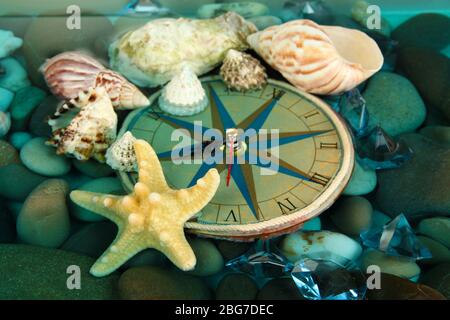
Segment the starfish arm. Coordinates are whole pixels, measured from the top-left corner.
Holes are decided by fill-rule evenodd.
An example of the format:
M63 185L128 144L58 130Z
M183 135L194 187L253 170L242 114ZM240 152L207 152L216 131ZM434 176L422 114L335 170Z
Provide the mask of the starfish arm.
M176 195L178 199L179 207L178 211L181 219L185 222L197 213L210 202L217 190L219 186L220 182L220 175L216 169L210 169L204 176L197 181L197 184L189 188L176 191Z
M95 213L107 218L112 221L119 226L123 225L122 224L122 219L118 212L118 207L120 204L121 196L107 195L99 193L90 192L86 191L76 190L71 192L70 197L73 202L82 207Z
M134 144L135 154L136 152L137 161L139 169L139 182L143 183L148 187L151 192L164 192L170 190L167 184L161 165L155 152L149 144L143 140L137 140Z
M108 275L116 270L128 260L136 254L146 248L145 243L142 239L142 235L138 233L134 233L127 229L121 230L120 229L114 241L90 269L90 273L96 277L100 277Z

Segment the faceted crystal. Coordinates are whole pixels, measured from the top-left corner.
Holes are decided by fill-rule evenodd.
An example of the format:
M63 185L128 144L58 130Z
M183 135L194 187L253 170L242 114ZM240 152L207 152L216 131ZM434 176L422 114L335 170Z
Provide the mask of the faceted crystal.
M243 272L258 278L276 278L282 276L292 268L292 264L280 253L273 246L269 240L258 240L255 244L248 252L226 263L226 266L238 272Z
M428 248L419 241L404 215L400 214L393 220L382 227L373 227L367 231L362 233L360 236L364 245L370 248L377 249L384 252L389 255L410 257L417 260L431 258L432 255Z
M344 118L346 119L352 130L354 134L357 138L367 135L368 131L369 115L366 106L366 102L360 92L359 89L355 88L347 92L341 96L339 103L339 111Z
M328 96L321 97L326 103L332 107L332 109L339 113L340 109L340 104L341 96L339 95L330 95Z
M153 0L131 0L127 6L125 8L125 13L128 14L151 15L163 15L168 13L169 9L161 6L157 1Z
M291 276L300 292L306 299L315 300L359 300L364 298L367 289L365 276L352 261L340 256L334 255L328 252L305 256L296 262L291 272Z
M369 135L357 141L357 152L360 158L360 161L363 165L373 169L386 169L399 167L412 157L413 152L403 140L396 141L391 137L378 125L371 131Z

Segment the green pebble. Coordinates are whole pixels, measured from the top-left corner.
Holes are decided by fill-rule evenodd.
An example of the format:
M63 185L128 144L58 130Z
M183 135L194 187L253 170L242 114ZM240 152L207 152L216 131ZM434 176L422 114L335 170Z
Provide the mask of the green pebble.
M245 274L238 273L228 274L221 279L216 290L216 300L253 300L256 298L258 291L258 287L256 283L252 278Z
M132 267L151 266L164 266L168 260L162 253L155 249L145 249L134 256L127 261L123 266L124 270Z
M362 269L365 270L371 265L375 265L379 267L382 273L386 273L396 275L396 276L408 279L413 279L419 276L421 270L417 264L412 260L406 257L398 256L391 256L377 250L369 249L363 253L361 260Z
M255 24L258 29L259 30L263 30L271 26L278 25L279 25L283 23L281 19L277 17L273 16L260 16L258 17L254 17L249 19L249 21Z
M0 140L0 167L2 167L6 166L10 164L20 164L20 160L19 155L17 151L12 145L7 142L3 140Z
M70 160L64 156L58 155L53 147L46 145L46 138L38 137L31 140L21 149L20 156L23 164L29 169L34 172L45 176L54 177L64 175L70 171L71 165Z
M13 201L8 201L6 204L7 207L11 213L14 219L14 221L16 221L23 206L23 202Z
M181 272L171 271L160 267L152 266L138 267L130 268L121 275L118 285L118 291L121 299L128 300L205 300L211 298L211 292L201 279Z
M23 201L35 187L45 180L46 178L33 172L29 170L24 166L20 164L14 164L14 163L0 168L0 195L10 200Z
M230 260L235 258L243 254L249 250L251 245L251 243L245 242L239 242L223 240L217 240L217 247L220 252L225 259Z
M354 169L350 180L343 192L344 195L353 196L363 195L367 194L371 192L375 189L377 182L377 178L375 170L369 168L365 168L356 161Z
M222 256L212 241L204 239L198 238L188 240L193 250L197 260L194 270L187 272L190 274L200 276L210 276L215 274L219 272L223 269L224 265L224 261Z
M425 105L422 99L412 83L404 77L395 73L385 72L379 72L370 79L367 88L363 93L369 115L369 127L372 128L379 124L389 134L395 136L402 133L415 131L424 121L426 116L426 110Z
M257 296L257 300L305 300L296 286L294 282L291 278L277 278L268 281L260 290Z
M0 87L0 111L5 112L7 111L14 97L14 93L9 90ZM1 75L0 77L1 79Z
M116 178L110 177L100 178L92 180L86 183L79 187L79 190L109 194L122 195L125 193L122 186L120 181ZM75 203L71 202L71 212L73 216L80 220L85 221L99 221L106 219L102 216L97 214L89 210L83 208Z
M373 210L371 203L363 197L356 196L354 197L341 197L331 210L331 218L334 224L344 233L350 236L359 236L364 231L368 230L371 225Z
M109 166L107 164L101 163L92 159L85 161L81 161L73 158L72 163L77 170L82 173L90 177L97 178L105 177L113 175L115 171Z
M15 220L14 218L10 212L7 207L0 202L0 243L11 243L15 240L16 236L15 225Z
M370 4L365 1L356 1L351 10L353 20L359 23L362 27L367 28L367 22L370 20L372 13L368 13L368 8ZM381 17L380 24L381 29L373 29L377 32L389 38L391 33L391 28L388 21L383 17Z
M49 179L40 184L27 198L17 219L17 234L22 241L29 244L46 247L55 248L59 247L69 236L70 226L69 214L66 203L66 198L69 191L69 186L64 180L56 179Z
M59 178L64 180L69 184L70 190L73 190L78 189L83 185L93 180L92 178L79 173L79 172L75 170L71 170L69 173L63 176L59 177Z
M29 121L31 117L33 111L41 102L45 98L47 93L36 87L31 86L18 90L16 93L11 106L12 130L15 131L21 131L26 130Z
M381 227L388 223L392 220L390 217L383 213L377 210L375 210L373 211L372 220L372 225L374 226Z
M17 149L19 150L29 141L34 137L29 133L27 132L15 132L11 134L9 138L9 142Z
M425 219L420 222L417 229L418 233L425 235L443 244L448 248L450 248L450 218L442 217L435 217L433 218Z
M450 145L450 126L446 126L432 125L434 126L429 126L425 127L420 130L420 134L426 136L435 141L446 145Z
M0 60L0 68L6 72L0 76L0 87L7 89L11 91L15 92L23 88L30 86L30 82L27 77L27 74L25 70L17 60L13 58L6 58Z
M63 250L74 252L83 255L89 256L93 258L98 258L109 246L113 241L117 233L117 228L115 224L111 222L107 221L103 222L91 223L83 227L65 241L61 248Z
M204 19L214 18L227 12L235 12L245 18L249 18L266 15L269 11L269 8L265 4L249 1L251 2L239 2L225 3L207 4L200 7L197 12L197 17Z
M435 265L444 262L450 262L450 251L447 247L440 243L429 237L421 236L417 236L417 238L422 244L428 248L432 255L431 259L422 259L418 262L425 265Z
M115 274L97 279L89 274L89 270L95 260L89 257L84 256L60 250L44 248L34 246L11 244L0 245L0 299L13 300L103 300L116 299L116 285L118 276ZM66 283L71 283L70 276L75 274L68 267L77 265L80 269L81 290L69 290Z
M316 218L311 219L304 223L301 229L303 231L320 231L321 229L321 222L320 217L314 217Z
M51 95L44 98L38 106L36 107L31 116L28 126L29 131L33 134L38 136L50 137L52 132L51 128L48 124L48 118L54 114L60 101L56 97Z
M443 263L436 266L428 271L421 277L420 282L435 289L444 295L448 299L450 299L450 263Z

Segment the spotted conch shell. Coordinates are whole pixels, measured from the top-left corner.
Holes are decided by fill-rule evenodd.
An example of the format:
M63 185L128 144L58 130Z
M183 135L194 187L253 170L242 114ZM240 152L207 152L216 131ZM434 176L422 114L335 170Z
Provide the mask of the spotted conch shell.
M46 62L41 69L48 86L53 94L67 100L77 97L79 93L93 87L101 87L105 88L111 100L114 107L118 109L133 109L148 106L149 102L146 96L141 93L137 87L132 84L119 74L106 68L92 57L77 51L72 51L59 54L48 60Z
M106 153L106 163L112 168L119 171L126 172L137 172L137 160L136 155L134 149L134 143L137 139L133 136L131 132L127 131L125 134L113 143Z
M105 162L105 155L106 151L116 138L117 124L117 116L114 110L110 99L106 91L103 87L90 88L87 92L80 93L79 97L71 100L59 108L56 116L49 120L49 124L52 128L52 138L46 143L57 148L57 154L64 154L73 156L79 160L86 160L93 158L100 162ZM74 110L75 108L81 110L72 118L67 126L61 117L61 115L70 110Z
M383 56L375 41L361 31L335 26L321 26L310 20L295 20L284 24L270 27L264 30L251 35L247 39L252 48L270 65L281 73L287 80L300 89L311 93L329 95L341 93L352 89L381 69L383 62Z

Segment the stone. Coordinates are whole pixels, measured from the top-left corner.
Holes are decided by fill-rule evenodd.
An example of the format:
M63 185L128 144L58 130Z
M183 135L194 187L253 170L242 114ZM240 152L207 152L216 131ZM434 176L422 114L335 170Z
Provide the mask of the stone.
M12 58L6 58L1 60L0 61L0 69L4 70L4 73L0 74L0 87L4 88L13 92L15 92L23 88L30 86L30 83L27 77L27 74L25 70L22 66L16 59Z
M439 292L432 288L422 284L418 284L394 275L381 272L380 289L367 290L367 296L368 300L445 300L445 297Z
M17 132L13 132L9 137L9 141L15 148L19 150L29 141L34 137L29 133L24 131L19 131Z
M446 126L432 125L433 126L428 126L421 129L419 133L437 142L441 143L445 145L450 145L450 126Z
M300 229L303 231L320 231L321 229L321 222L320 217L316 217L312 219L311 219L304 223L302 228Z
M279 17L273 16L261 16L257 17L253 17L248 20L255 24L258 29L259 30L263 30L271 26L278 25L282 24L283 22Z
M251 246L251 243L245 242L239 242L223 240L217 240L216 242L218 250L219 250L221 254L226 260L230 260L242 255L243 254L249 250Z
M421 236L416 236L420 242L431 252L432 258L420 260L421 264L428 265L435 265L444 262L450 262L450 251L447 247L440 243L429 237Z
M83 227L67 239L61 247L62 250L69 251L94 258L98 258L113 241L117 233L117 227L112 222L98 222L96 223L90 223Z
M391 217L388 216L380 211L376 210L373 211L372 220L372 226L377 227L381 227L390 222L391 221Z
M257 300L305 300L297 288L294 282L291 278L279 278L270 280L266 283L264 285L259 291L257 296Z
M145 249L134 256L127 261L123 266L124 270L132 267L151 266L163 266L167 264L168 260L162 253L155 249Z
M69 191L68 185L64 180L56 179L49 179L37 186L27 198L22 208L17 220L17 232L18 236L23 242L34 245L52 248L57 248L69 237L70 225L69 214L66 203L66 198Z
M375 170L369 168L365 168L356 161L354 169L351 177L349 182L343 192L343 195L354 196L364 195L369 193L373 191L377 184L377 178Z
M7 142L3 140L0 140L0 167L3 167L13 163L18 164L20 164L20 160L19 155L17 151L12 145Z
M41 102L47 94L43 91L36 87L30 86L17 91L11 106L11 115L13 123L12 127L13 131L22 131L26 129L30 118L33 111Z
M31 171L21 164L12 163L6 166L0 168L0 196L4 197L11 200L23 201L35 187L45 180L46 178Z
M14 218L6 206L0 203L0 243L13 243L16 237L15 224L15 220Z
M450 18L444 15L435 13L423 13L415 16L398 26L392 33L392 38L398 41L401 47L426 47L438 51L446 47L450 42Z
M137 267L131 268L124 272L121 276L118 283L118 291L121 299L128 300L196 300L211 299L211 293L201 279L181 272L169 271L161 267L149 266L144 267Z
M22 39L19 38L14 36L13 32L6 30L0 30L0 59L6 57L10 55L16 50L21 47L23 43Z
M397 68L400 72L404 73L417 89L426 103L429 109L435 109L441 112L446 118L450 122L450 58L430 49L422 48L403 48L398 52Z
M443 263L436 266L429 270L420 278L420 282L426 285L435 289L444 295L448 299L450 299L450 264L449 262Z
M417 232L424 235L429 237L443 244L448 248L450 248L450 218L442 217L436 217L434 218L430 218L422 220L419 224L417 228Z
M245 274L237 273L232 273L224 276L219 283L216 290L216 300L254 300L258 293L258 287L255 281L249 276Z
M206 4L200 7L197 11L197 15L199 18L206 19L213 18L230 11L235 12L245 18L249 18L261 16L265 15L269 12L269 8L264 4L250 1L248 2L219 3L215 4Z
M56 111L59 100L55 96L51 95L44 98L41 102L35 109L32 114L29 123L28 128L31 133L38 136L50 137L52 132L50 127L47 122L49 117L53 115Z
M414 280L412 279L417 279L420 273L420 269L418 265L412 260L408 258L399 256L391 256L384 253L380 251L372 249L367 249L363 254L361 260L361 266L363 270L367 270L368 266L375 265L380 268L381 272L391 274L404 278Z
M121 182L117 178L111 177L107 177L105 178L100 178L92 180L78 187L77 189L84 191L96 192L112 194L121 195L125 194ZM71 201L71 214L76 218L83 221L88 221L92 222L105 220L104 217L94 213L77 205Z
M281 241L280 250L283 255L292 262L295 262L303 256L313 255L317 253L328 253L346 258L346 259L354 261L361 255L362 249L359 243L352 239L342 234L328 231L308 232L297 231L288 235Z
M23 206L23 202L15 201L8 201L6 204L7 207L9 211L14 219L14 221L15 223ZM14 225L14 233L15 231L16 227Z
M98 161L92 159L85 161L81 161L73 158L72 162L73 166L80 172L87 176L94 178L98 178L105 177L113 175L115 171L109 166L107 164L103 163L99 163Z
M82 174L75 170L71 170L69 173L58 178L65 180L69 185L70 190L75 190L82 186L82 185L87 183L93 180L92 178Z
M46 176L53 177L65 175L70 171L71 163L69 159L62 155L57 155L54 148L45 144L47 139L40 136L29 141L20 151L20 157L24 165L33 172Z
M412 83L406 78L400 75L389 72L379 72L370 79L366 89L363 93L369 114L369 129L373 129L376 125L380 125L389 135L395 136L407 132L411 132L418 128L424 121L426 116L426 110L424 102Z
M14 97L14 93L11 91L0 87L0 111L4 111L3 112L7 111Z
M159 0L158 2L164 7L168 8L172 11L177 13L181 15L191 16L195 16L198 8L203 5L208 4L210 4L216 2L216 0L191 0L187 1L171 0Z
M396 170L385 170L377 171L377 175L379 187L375 196L376 203L378 208L392 217L404 213L410 222L421 217L439 215L448 215L450 212L450 195L447 191L450 184L450 175L447 174L450 170L450 148L443 146L424 136L419 134L406 134L400 136L410 147L414 152L412 159Z
M351 11L352 13L352 18L361 25L361 27L365 28L368 26L368 22L371 21L373 12L370 10L368 10L371 4L365 1L356 1L352 7ZM379 33L387 37L390 37L391 31L391 27L388 21L382 16L380 18L380 28L375 28L374 31Z
M338 228L341 231L347 235L352 236L358 236L362 232L370 228L371 224L373 209L371 203L363 197L356 196L354 197L341 197L331 210L331 218L333 222Z
M65 251L26 245L10 244L2 244L0 250L0 299L13 300L106 300L117 298L115 288L118 277L116 273L107 277L96 278L89 275L89 267L95 262L92 258ZM80 271L81 285L81 290L69 290L67 284L72 282L69 277L75 274L74 268L69 266L78 266Z
M223 269L224 265L224 261L222 256L212 241L204 239L198 238L193 238L188 241L193 250L197 260L195 268L187 273L198 276L210 276L215 274L219 272Z

